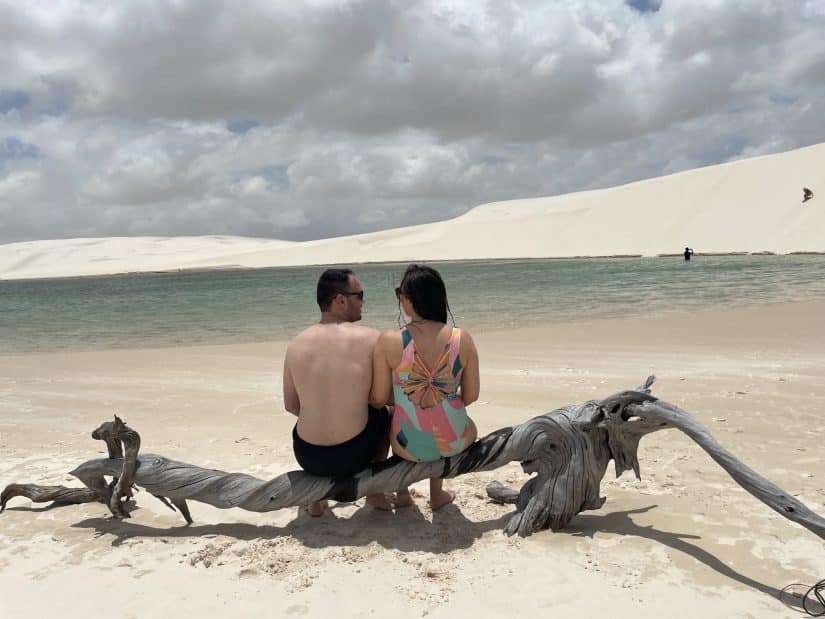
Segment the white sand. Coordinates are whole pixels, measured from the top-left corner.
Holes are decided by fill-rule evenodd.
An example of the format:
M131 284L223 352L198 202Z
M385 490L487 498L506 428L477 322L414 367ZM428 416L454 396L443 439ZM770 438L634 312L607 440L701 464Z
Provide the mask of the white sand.
M678 254L686 245L702 252L825 252L825 143L792 151L708 167L612 188L550 197L485 204L453 220L345 237L297 243L237 237L131 238L77 239L0 244L0 279L71 276L162 270L376 262L500 258ZM801 187L810 186L818 196L802 205Z
M675 430L646 437L640 447L642 482L629 475L603 483L604 508L577 516L565 532L541 532L526 539L505 538L500 532L513 507L490 504L483 491L490 478L518 486L527 479L516 464L445 482L459 493L456 504L435 515L423 503L391 515L355 505L339 505L318 520L293 508L262 515L189 503L196 524L190 527L145 491L138 493L132 519L113 522L102 504L48 508L16 497L0 517L0 618L9 619L55 616L71 619L113 615L126 618L211 617L519 617L799 617L776 601L774 591L792 582L810 583L825 576L824 541L775 513L739 488L704 452ZM476 332L482 363L482 395L470 411L483 434L551 409L635 386L651 371L660 377L654 393L693 412L729 450L817 512L825 515L825 379L825 301L665 315L659 318L596 321L509 332ZM295 468L288 435L294 419L282 409L280 374L284 343L191 348L0 356L0 486L14 482L79 485L66 471L105 451L88 433L115 411L142 434L144 450L203 465L268 478Z

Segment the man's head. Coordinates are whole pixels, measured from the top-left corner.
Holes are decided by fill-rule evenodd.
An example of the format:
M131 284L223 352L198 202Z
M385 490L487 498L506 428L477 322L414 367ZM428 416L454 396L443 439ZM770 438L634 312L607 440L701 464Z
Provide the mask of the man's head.
M316 299L321 312L330 315L339 320L349 322L355 322L361 319L361 311L363 304L363 288L350 269L336 269L332 268L323 272L319 279L317 286Z

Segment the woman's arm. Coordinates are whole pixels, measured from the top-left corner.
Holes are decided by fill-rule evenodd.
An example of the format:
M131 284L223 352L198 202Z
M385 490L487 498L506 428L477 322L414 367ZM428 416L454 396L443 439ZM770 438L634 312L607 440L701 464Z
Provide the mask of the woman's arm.
M386 405L391 399L392 393L392 381L391 368L387 360L387 346L392 343L390 331L380 334L373 353L373 373L369 399L372 406L378 407Z
M462 400L465 406L469 405L478 399L480 390L480 381L478 353L474 341L468 332L462 331L459 350L459 354L462 364L463 370L460 387Z

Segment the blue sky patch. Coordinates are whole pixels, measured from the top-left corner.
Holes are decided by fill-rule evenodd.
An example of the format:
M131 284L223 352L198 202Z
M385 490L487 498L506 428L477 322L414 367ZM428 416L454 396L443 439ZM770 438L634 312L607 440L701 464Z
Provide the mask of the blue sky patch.
M237 119L233 120L230 120L226 122L227 129L234 134L244 134L250 130L261 125L258 121L250 119Z
M12 110L22 108L29 104L30 100L27 94L22 91L12 91L0 90L0 113L5 113Z
M657 12L661 8L662 0L626 0L626 4L632 8L642 13Z
M288 165L278 164L272 164L274 165L265 166L255 171L269 180L273 185L282 190L288 190L290 186L289 178L287 173Z
M40 150L36 145L24 142L15 137L8 137L0 143L0 159L17 159L38 158L40 155Z
M769 99L772 103L782 105L792 105L797 103L798 99L794 96L778 94L770 94Z

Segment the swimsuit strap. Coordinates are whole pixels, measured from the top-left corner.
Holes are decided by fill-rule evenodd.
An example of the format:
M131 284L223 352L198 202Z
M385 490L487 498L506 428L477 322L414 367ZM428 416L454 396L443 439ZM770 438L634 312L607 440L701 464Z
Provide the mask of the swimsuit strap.
M435 362L437 364L447 350L449 351L449 362L453 376L458 379L463 368L461 362L459 353L460 349L461 329L453 327L448 342L446 342ZM417 355L415 343L409 330L405 328L401 331L402 341L402 357L400 362L396 369L407 367L412 367ZM434 369L427 367L422 358L418 355L421 362L428 370Z
M454 364L456 360L459 356L460 348L461 331L458 327L453 327L451 333L449 342L450 352L450 363Z
M415 347L410 333L408 329L404 328L401 333L402 337L402 358L398 367L406 367L411 366L415 353Z
M450 338L450 355L449 359L451 366L453 375L456 379L460 379L463 368L460 358L460 351L461 329L453 327Z

